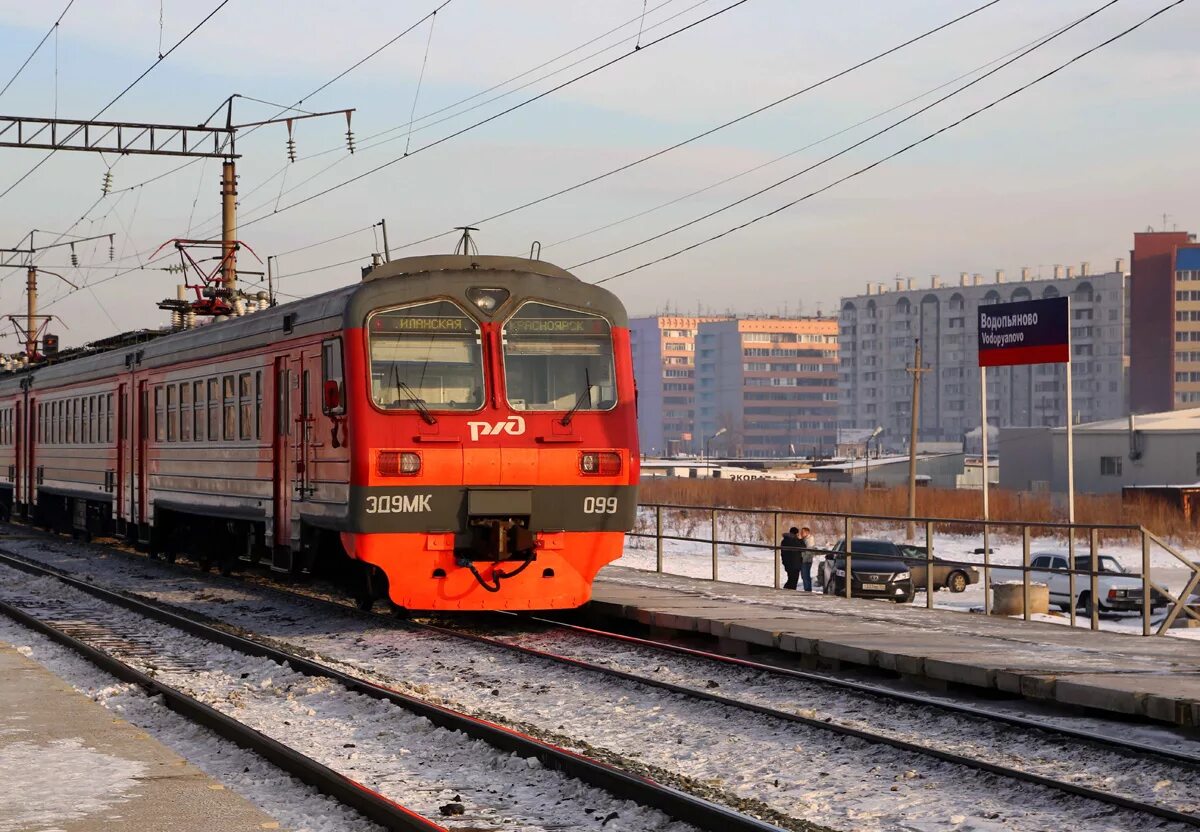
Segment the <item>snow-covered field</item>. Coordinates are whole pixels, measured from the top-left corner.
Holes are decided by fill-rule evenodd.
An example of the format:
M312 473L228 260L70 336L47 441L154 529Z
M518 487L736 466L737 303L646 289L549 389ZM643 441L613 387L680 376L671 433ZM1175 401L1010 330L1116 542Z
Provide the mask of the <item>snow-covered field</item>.
M718 545L718 577L720 581L767 587L775 586L777 557L769 547L773 542L761 534L760 523L747 514L719 514L717 539L728 542ZM668 511L663 514L663 536L688 537L692 540L663 540L663 574L706 579L713 579L711 528L707 516ZM980 582L957 594L944 590L934 593L935 608L969 612L984 610L983 556L974 552L982 547L982 537L946 534L933 535L933 550L940 559L969 563L979 570ZM1151 579L1177 593L1185 586L1191 572L1172 554L1158 545L1151 545ZM624 554L614 565L653 572L658 570L655 538L631 536L627 540ZM1141 545L1127 540L1101 540L1098 554L1114 557L1129 572L1141 573L1142 557ZM994 536L988 540L992 553L988 562L994 566L1020 566L1023 556L1021 540ZM1140 613L1102 617L1100 629L1140 634L1142 625ZM864 527L853 532L856 537L903 540L903 529ZM1067 541L1035 539L1030 552L1066 551ZM644 509L639 512L637 532L653 535L655 528L654 512ZM1034 615L1035 619L1069 626L1068 615ZM1200 639L1200 629L1171 629L1171 636ZM782 517L781 528L805 522L803 517ZM838 540L817 538L817 548L831 548ZM926 603L925 592L918 592L911 603L922 607ZM1089 628L1091 619L1080 614L1075 626ZM1182 555L1200 562L1200 553L1186 549ZM1089 554L1085 544L1077 541L1076 555ZM924 545L924 530L918 527L918 544ZM814 583L821 558L813 566ZM778 572L780 582L785 578L781 567ZM1162 620L1160 615L1152 617L1152 623Z
M902 752L722 705L699 702L650 687L433 634L399 629L384 620L368 620L254 586L178 569L95 547L56 542L14 541L7 545L27 556L87 575L106 585L131 589L288 645L364 676L502 723L688 789L737 808L760 808L775 816L803 819L846 830L945 830L983 832L1016 829L1136 830L1172 828L1144 817ZM1114 789L1185 805L1200 786L1177 774L1106 763L1096 753L1075 757L1058 742L965 729L960 719L935 718L936 711L901 714L894 704L872 706L819 687L741 678L716 668L656 669L627 654L613 658L646 675L658 673L707 687L712 681L731 697L763 697L780 707L887 727L920 742L929 738L967 750L988 748L1005 761L1050 767ZM294 697L302 707L293 717L301 722L316 721L302 710L313 706L301 686L280 699L288 671L250 668L254 684L265 682L280 706Z

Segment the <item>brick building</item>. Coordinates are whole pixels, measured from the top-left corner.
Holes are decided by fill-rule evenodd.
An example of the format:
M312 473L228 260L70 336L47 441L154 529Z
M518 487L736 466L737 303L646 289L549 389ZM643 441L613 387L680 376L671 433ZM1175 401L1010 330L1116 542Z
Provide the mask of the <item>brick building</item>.
M1184 232L1135 232L1131 261L1131 325L1132 329L1130 407L1134 413L1147 413L1194 407L1200 403L1200 246L1195 235Z

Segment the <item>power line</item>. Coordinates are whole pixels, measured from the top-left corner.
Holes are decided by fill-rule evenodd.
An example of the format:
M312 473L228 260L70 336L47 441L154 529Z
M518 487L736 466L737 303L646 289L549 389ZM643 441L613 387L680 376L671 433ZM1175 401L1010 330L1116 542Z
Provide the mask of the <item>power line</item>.
M838 137L929 96L948 86L983 71L1033 44L1038 43L1061 31L1061 27L1042 36L923 92L798 148L687 193L638 212L556 241L543 245L543 251L581 239L667 208L764 169Z
M996 4L1002 0L990 0L969 11L886 50L775 100L676 143L587 179L479 220L472 221L470 225L477 226L501 218L561 196L635 167L697 141L803 95L931 36ZM400 245L398 249L409 248L456 232L444 232Z
M931 133L893 152L818 189L740 224L704 239L642 264L594 282L597 286L676 257L744 229L861 175L957 127L978 115L1027 90L1095 52L1119 40L1187 0L1175 0L1142 20L1115 35L1002 96Z
M56 33L61 22L76 0L70 0L62 12L33 50L0 91L0 96L3 96L17 79L32 60L51 35Z
M96 120L122 98L162 62L184 43L224 7L231 0L222 0L218 5L165 53L160 55L152 64L94 115L89 120ZM36 171L58 151L52 150L26 173L0 193L1 200Z
M360 154L435 126L514 94L547 78L555 76L634 39L630 36L555 70L550 71L515 88L434 121L427 121L434 116L477 98L550 65L598 41L638 20L634 18L555 57L489 88L416 118L414 123L421 126L401 124L364 137L359 147ZM332 163L283 191L280 196L295 192L347 160L350 156L342 155ZM652 25L646 31L654 30L711 1L700 0L692 5ZM242 212L243 217L250 217L244 224L265 217L279 210L277 199L271 211L253 218L254 213L270 205L271 201L263 202ZM301 162L339 151L341 146L324 149L300 158ZM408 132L372 143L374 139L408 127ZM666 0L650 10L655 11L675 0ZM271 181L282 173L283 169L270 177ZM265 182L250 191L247 196L262 187ZM441 236L458 233L452 230ZM215 216L207 221L216 220Z
M1039 49L1120 1L1109 0L1098 8L1058 30L1045 39L1035 42L981 75L924 106L854 143L782 179L776 181L750 194L667 230L601 255L572 265L572 269L588 265L634 249L689 227L733 208L766 193L818 168L887 133L979 83Z
M643 53L653 47L713 19L744 4L750 0L735 0L729 5L645 44L638 50L627 52L503 110L419 147L411 152L397 157L342 182L287 205L271 213L243 223L243 228L326 195L381 171L403 160L444 143L533 103L577 82L606 69L634 55ZM991 0L992 4L1000 0Z

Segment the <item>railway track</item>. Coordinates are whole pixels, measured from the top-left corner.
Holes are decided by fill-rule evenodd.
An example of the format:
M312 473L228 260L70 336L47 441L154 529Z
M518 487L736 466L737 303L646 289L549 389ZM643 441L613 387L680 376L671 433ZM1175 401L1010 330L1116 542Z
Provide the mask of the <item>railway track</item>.
M852 720L841 721L804 710L796 712L729 692L738 688L723 681L717 686L684 683L683 679L712 679L711 666L717 665L744 673L790 679L858 695L885 699L900 706L946 712L959 719L986 720L1031 735L1042 734L1041 742L1085 744L1089 750L1102 749L1110 768L1143 773L1142 779L1156 779L1149 767L1174 766L1185 781L1196 776L1197 759L1186 754L1088 734L1013 715L1005 715L963 705L928 700L914 695L824 676L708 654L688 648L552 622L543 623L575 636L623 644L624 668L610 658L618 653L608 649L609 659L603 663L521 643L445 627L386 619L388 627L418 630L451 639L467 639L492 649L515 653L534 661L549 662L657 689L694 700L869 743L874 746L881 745L1007 779L1027 783L1071 796L1192 827L1200 826L1200 817L1186 785L1178 785L1177 793L1146 800L1103 773L1092 770L1057 777L1019 767L1019 756L1000 749L989 758L881 732L877 724L868 729ZM668 682L646 668L660 667L664 655L680 656L692 664L667 673L676 679ZM343 605L306 594L298 594L308 603L335 606L340 615L360 615ZM641 668L628 665L630 649L652 654ZM1010 745L1021 749L1030 739L1018 736ZM278 588L274 590L296 597L297 592ZM372 616L380 624L385 618Z
M777 832L779 827L494 724L373 684L302 656L221 630L148 602L125 595L4 553L0 563L33 576L53 578L64 590L7 582L0 590L0 612L75 651L111 674L164 696L171 708L255 752L388 828L400 830L580 828L627 816L620 829L699 829L726 832ZM407 792L454 792L468 797L444 804L456 819L444 826L427 818L431 811L413 809L305 754L259 727L245 723L202 699L232 702L261 721L272 706L292 709L297 725L310 720L310 731L279 731L330 754L329 748L353 747L358 768L372 755L397 768L386 776L404 781ZM364 697L396 707L399 728L419 734L410 738L369 708L351 712L349 701ZM257 702L252 685L230 680L256 678L256 667L249 659L265 660L277 667L279 679L267 671L268 697ZM354 743L346 745L338 726L371 726L381 747L372 750L357 731ZM449 764L459 782L442 786L421 777L422 770L446 771ZM333 723L310 705L310 695L339 699L326 705L339 716ZM214 671L213 644L229 665L229 669ZM188 683L201 689L203 697L180 689ZM431 746L438 750L431 762L420 758ZM476 739L491 747L489 755L478 753ZM535 795L531 807L522 807L522 797ZM802 824L791 828L819 831L816 825ZM386 749L399 744L405 751L402 756Z

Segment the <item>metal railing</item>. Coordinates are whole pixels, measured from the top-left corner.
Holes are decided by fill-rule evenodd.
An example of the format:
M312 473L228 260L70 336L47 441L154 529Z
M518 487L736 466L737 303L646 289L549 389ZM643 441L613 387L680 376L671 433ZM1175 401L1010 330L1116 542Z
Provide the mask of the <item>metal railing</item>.
M806 550L833 560L831 570L844 561L844 586L838 594L853 598L854 557L881 557L876 554L853 551L856 528L868 529L872 537L880 537L879 528L893 526L900 530L912 523L923 528L924 552L895 557L911 565L925 565L925 607L934 608L935 566L982 569L985 614L992 614L992 575L1019 572L1023 599L1023 617L1027 622L1032 617L1030 591L1039 576L1066 575L1068 583L1068 612L1071 627L1077 626L1077 608L1084 595L1078 591L1078 579L1087 579L1087 613L1091 630L1099 630L1100 580L1106 577L1140 578L1140 610L1143 636L1164 634L1182 614L1200 622L1200 605L1186 603L1200 584L1200 562L1194 562L1143 526L1120 524L1086 524L852 514L648 503L639 505L638 525L628 537L655 540L655 572L666 574L667 542L699 543L711 546L711 581L720 580L722 546L772 552L774 588L781 588L781 533L786 519L791 525L804 525L800 518L813 518L813 529L837 529L843 543L838 549L817 547ZM1140 543L1140 574L1100 569L1101 535ZM1178 597L1151 578L1151 551L1156 545L1192 572ZM973 553L982 555L981 562L935 557L935 530L944 534L955 528L964 528L963 538L980 537L983 545ZM1032 565L1034 538L1050 538L1057 541L1066 538L1066 568ZM760 533L756 539L723 539L720 534L722 516L756 517ZM1021 544L1021 565L994 563L992 540L1019 537ZM707 519L709 537L668 533L663 516L678 523L686 517L688 526L697 526L697 518ZM1076 554L1077 539L1087 541L1088 568L1080 569ZM653 531L641 531L647 513L653 513ZM1168 607L1164 617L1154 627L1155 607ZM762 541L766 534L766 518L770 518L770 544Z

